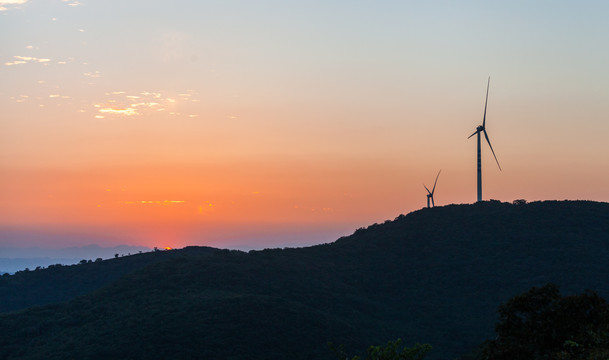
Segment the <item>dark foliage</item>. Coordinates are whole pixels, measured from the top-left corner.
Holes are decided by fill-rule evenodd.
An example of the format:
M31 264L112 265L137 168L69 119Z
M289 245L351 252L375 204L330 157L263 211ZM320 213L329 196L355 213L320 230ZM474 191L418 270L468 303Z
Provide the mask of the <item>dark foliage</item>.
M513 298L499 307L500 321L496 327L497 339L487 341L483 346L479 359L497 360L578 359L601 359L605 360L609 358L609 304L594 291L587 291L582 294L562 297L557 286L551 283L540 288L534 287L527 292Z
M367 350L365 360L423 360L431 348L430 344L420 344L418 343L411 347L402 347L402 340L400 339L394 341L389 341L386 345L370 346ZM331 348L336 355L338 360L350 360L343 345L336 349L330 344ZM361 356L355 356L350 359L353 360L362 360Z
M27 308L32 306L49 304L69 300L105 286L127 274L157 262L164 261L176 257L210 254L218 250L213 248L203 247L193 247L180 250L145 253L141 254L104 261L99 257L95 262L83 260L77 265L64 265L58 264L48 266L46 270L39 267L34 271L27 269L11 275L0 276L0 313Z
M378 344L399 336L408 343L423 342L434 345L425 359L451 359L474 350L482 340L492 335L497 306L504 300L533 286L554 282L570 293L593 289L603 296L609 293L609 204L590 202L536 202L516 205L496 202L485 202L472 205L454 205L421 210L382 224L376 224L329 244L297 249L270 249L247 253L224 250L209 254L183 253L125 271L89 294L77 297L69 302L0 315L0 359L58 359L71 358L176 359L204 358L209 359L332 359L326 345L328 341L345 345L355 353L365 353L367 344ZM82 270L103 265L128 264L144 255L153 256L173 253L156 252L69 267ZM0 285L0 297L17 298L21 295L6 295L6 291L22 291L13 285L8 289ZM50 273L60 269L34 271L20 276ZM98 267L100 273L89 276L105 277L106 270ZM40 286L37 291L42 298L45 288Z

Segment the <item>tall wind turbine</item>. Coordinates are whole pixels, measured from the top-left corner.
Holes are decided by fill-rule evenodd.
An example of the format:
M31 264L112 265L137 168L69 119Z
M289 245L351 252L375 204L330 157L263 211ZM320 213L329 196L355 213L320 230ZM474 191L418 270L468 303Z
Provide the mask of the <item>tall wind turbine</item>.
M430 208L430 198L432 206L436 206L435 205L433 197L435 190L438 178L441 171L441 169L438 173L434 183L434 185L431 191L424 185L424 186L428 193L427 196L427 208Z
M485 128L486 114L488 98L488 94L490 82L490 75L487 84L487 88L485 106L483 120L483 124L478 126L473 134L468 137L468 139L477 134L477 201L482 201L482 185L481 162L481 145L480 134L483 132L487 142L492 152L498 166L501 172L501 168L499 164L491 144Z

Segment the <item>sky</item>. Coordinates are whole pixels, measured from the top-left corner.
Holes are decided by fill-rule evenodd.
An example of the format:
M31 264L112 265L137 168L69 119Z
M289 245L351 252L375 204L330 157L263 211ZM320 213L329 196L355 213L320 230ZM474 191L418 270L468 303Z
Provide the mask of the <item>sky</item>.
M483 120L487 80L490 75L486 128L502 170L497 165L486 143L482 148L483 198L501 200L609 200L609 21L609 1L475 1L201 0L0 0L0 247L21 246L131 245L180 247L194 245L247 249L306 245L331 242L360 228L425 207L428 188L442 169L434 196L436 206L476 201L476 140L467 138Z

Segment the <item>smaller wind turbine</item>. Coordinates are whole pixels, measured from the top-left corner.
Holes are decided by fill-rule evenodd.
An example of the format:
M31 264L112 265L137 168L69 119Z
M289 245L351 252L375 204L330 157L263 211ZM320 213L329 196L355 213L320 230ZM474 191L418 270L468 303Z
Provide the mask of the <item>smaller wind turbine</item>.
M437 175L435 180L434 185L431 191L424 185L423 184L424 187L427 191L428 192L427 197L427 208L430 208L430 200L431 198L431 203L435 208L435 205L433 197L435 190L438 178L440 174L441 170L440 170Z

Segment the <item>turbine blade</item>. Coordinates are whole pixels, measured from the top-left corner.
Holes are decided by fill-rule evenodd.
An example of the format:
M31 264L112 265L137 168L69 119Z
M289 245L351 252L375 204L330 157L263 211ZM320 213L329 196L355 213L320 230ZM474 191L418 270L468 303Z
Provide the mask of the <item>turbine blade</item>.
M490 76L489 76L487 84L487 88L485 104L484 114L483 118L483 122L482 127L485 128L486 112L487 110L488 96L490 81Z
M431 199L432 203L432 207L435 207L434 199L432 195Z
M436 178L434 184L431 194L433 195L433 194L435 190L438 178L440 174L441 170L438 173Z
M480 131L476 130L473 134L468 137L468 139L475 135Z
M501 170L502 170L500 166L491 144L488 136L486 130L484 130L484 134L487 141L496 161L498 166L501 172Z
M426 189L429 194L431 194L431 191L424 185L423 185L425 189Z

